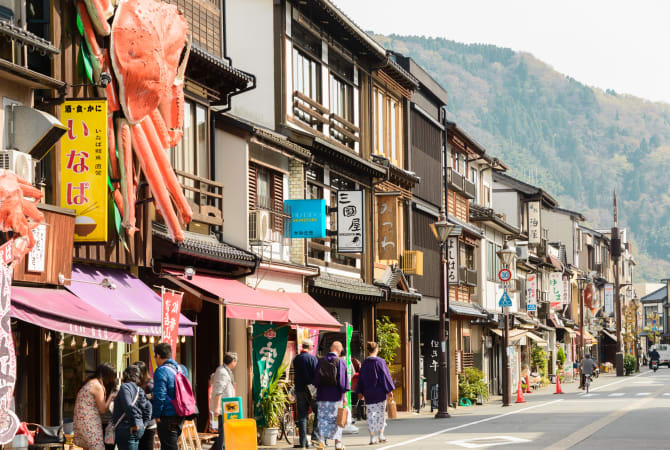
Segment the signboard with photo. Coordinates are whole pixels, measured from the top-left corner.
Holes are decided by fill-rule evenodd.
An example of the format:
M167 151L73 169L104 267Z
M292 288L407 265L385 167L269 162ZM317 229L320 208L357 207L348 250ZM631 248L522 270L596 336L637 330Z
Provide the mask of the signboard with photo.
M527 311L537 311L537 276L533 273L529 273L527 276L526 291L526 295Z
M364 238L365 228L364 190L358 190L356 191L337 191L337 253L363 253L365 246Z

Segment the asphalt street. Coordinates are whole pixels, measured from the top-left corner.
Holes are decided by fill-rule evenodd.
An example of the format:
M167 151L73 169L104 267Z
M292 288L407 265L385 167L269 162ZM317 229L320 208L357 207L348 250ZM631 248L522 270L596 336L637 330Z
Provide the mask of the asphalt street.
M488 402L485 406L456 409L450 419L434 419L431 413L406 414L390 422L386 432L388 440L384 445L369 446L365 423L358 423L361 432L357 435L344 435L345 448L410 449L452 449L497 447L539 449L629 449L633 448L658 449L670 449L670 369L664 367L654 374L646 370L633 376L618 378L610 374L603 374L593 382L589 395L577 389L576 382L563 386L565 394L555 395L553 385L526 396L526 403L502 407L500 400ZM331 440L328 448L334 448Z

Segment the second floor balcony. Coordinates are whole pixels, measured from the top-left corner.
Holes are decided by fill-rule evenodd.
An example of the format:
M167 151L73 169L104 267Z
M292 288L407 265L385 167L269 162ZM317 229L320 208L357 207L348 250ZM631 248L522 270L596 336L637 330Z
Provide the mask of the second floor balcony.
M207 227L207 235L210 227L223 228L223 218L224 188L223 184L182 171L175 171L187 199L193 211L193 223L192 227Z
M449 167L447 174L448 187L470 199L474 199L476 192L476 188L475 184L466 177Z

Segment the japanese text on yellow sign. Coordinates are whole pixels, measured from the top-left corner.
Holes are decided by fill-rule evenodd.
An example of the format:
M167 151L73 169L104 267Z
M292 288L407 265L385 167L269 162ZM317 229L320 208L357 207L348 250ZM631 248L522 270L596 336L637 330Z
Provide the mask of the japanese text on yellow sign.
M75 210L77 216L75 220L75 241L84 242L99 242L107 240L108 196L107 182L108 176L107 131L107 100L68 100L61 105L61 122L67 125L68 133L61 140L60 165L61 181L61 206Z

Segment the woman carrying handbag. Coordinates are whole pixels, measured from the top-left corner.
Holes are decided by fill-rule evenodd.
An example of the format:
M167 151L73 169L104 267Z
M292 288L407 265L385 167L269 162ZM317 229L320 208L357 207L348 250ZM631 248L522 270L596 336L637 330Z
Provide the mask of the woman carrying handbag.
M151 419L152 405L146 398L144 391L140 386L141 382L140 371L137 366L131 365L124 371L123 378L123 383L120 388L114 403L113 421L115 442L119 450L138 450L139 443L144 433L144 425Z
M101 417L109 408L114 396L106 394L112 391L116 385L117 381L116 371L110 363L103 363L98 366L95 372L84 384L77 393L75 404L73 424L75 445L88 450L105 450L103 438L103 429Z
M387 442L384 434L384 430L386 426L386 403L387 399L392 400L393 396L392 392L395 388L385 361L377 356L379 349L377 342L368 342L366 348L369 355L362 364L360 369L358 383L356 388L359 398L364 399L366 406L367 420L370 436L370 445Z

